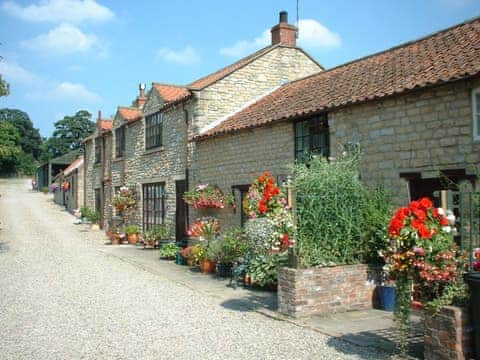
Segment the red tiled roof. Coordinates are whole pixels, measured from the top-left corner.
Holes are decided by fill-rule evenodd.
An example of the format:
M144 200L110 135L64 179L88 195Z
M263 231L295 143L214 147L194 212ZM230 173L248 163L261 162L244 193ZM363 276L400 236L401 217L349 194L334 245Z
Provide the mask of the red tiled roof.
M102 131L110 131L112 130L113 122L111 119L104 119L100 120L100 127Z
M82 166L84 161L83 156L81 156L74 160L63 172L64 175L68 175L70 173L74 170Z
M175 102L180 100L190 95L190 93L188 89L182 86L171 85L158 83L152 83L152 87L156 89L160 96L168 103Z
M141 118L142 116L142 112L140 109L136 108L122 107L118 107L118 110L120 114L126 122L131 122Z
M277 46L268 46L248 56L243 58L236 62L217 71L199 79L195 81L188 85L189 88L196 90L200 90L210 85L224 77L232 73L236 70L246 65L261 56L267 53Z
M195 138L197 140L238 130L265 125L272 122L294 118L384 97L415 89L480 75L480 17L439 32L424 38L331 69L287 84L227 119L216 127Z

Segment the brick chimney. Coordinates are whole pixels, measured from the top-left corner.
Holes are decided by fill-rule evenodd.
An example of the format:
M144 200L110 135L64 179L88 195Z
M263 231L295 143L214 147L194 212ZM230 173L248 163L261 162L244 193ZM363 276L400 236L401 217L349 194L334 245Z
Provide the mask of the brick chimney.
M144 83L140 83L139 86L139 95L136 100L135 104L137 108L142 109L145 104L147 100L147 98L145 94L145 90L146 86Z
M98 112L98 115L96 123L97 129L99 134L100 132L101 134L102 129L101 125L102 119L102 113L100 109Z
M292 46L296 46L296 35L297 29L295 25L288 24L288 13L285 11L281 11L279 15L279 24L275 25L271 30L271 35L272 45L280 44L285 45Z

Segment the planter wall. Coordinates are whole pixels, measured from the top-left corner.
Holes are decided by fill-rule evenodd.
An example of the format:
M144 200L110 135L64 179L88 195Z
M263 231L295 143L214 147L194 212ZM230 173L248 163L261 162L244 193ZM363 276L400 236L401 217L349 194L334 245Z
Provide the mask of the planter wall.
M303 269L279 268L278 295L279 312L296 318L314 315L327 315L333 313L372 308L375 285L375 280L378 276L378 270L372 269L367 265L349 265L345 266Z
M424 355L426 360L434 360L470 359L473 351L473 330L469 316L468 309L452 306L445 306L436 315L425 314L425 330L424 347L425 345Z

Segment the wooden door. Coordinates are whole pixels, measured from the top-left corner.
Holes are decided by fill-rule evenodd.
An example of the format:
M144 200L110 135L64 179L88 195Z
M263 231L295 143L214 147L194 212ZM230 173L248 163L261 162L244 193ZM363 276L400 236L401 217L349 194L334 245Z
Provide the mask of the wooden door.
M183 199L183 194L187 191L186 186L186 180L180 180L176 182L176 215L175 219L176 233L176 240L179 241L185 239L188 222L187 218L188 216L188 208L186 204Z

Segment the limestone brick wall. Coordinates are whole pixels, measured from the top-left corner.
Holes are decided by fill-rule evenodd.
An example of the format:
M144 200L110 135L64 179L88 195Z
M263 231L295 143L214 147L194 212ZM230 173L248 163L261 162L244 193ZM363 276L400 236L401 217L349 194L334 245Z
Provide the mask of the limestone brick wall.
M407 95L396 96L385 100L372 102L350 107L329 113L329 120L331 139L331 151L334 157L338 154L342 144L349 142L360 143L362 151L361 170L362 179L373 185L382 184L388 189L398 205L407 203L408 197L407 182L398 175L403 172L421 172L422 178L439 177L439 170L480 168L480 142L473 142L472 127L471 88L479 85L480 81L472 82L465 81L457 83L420 91Z
M129 125L126 130L126 144L124 165L120 164L114 166L125 166L125 185L134 187L137 192L138 204L138 215L136 220L140 226L142 222L142 185L150 183L163 183L166 191L166 210L165 221L172 224L172 240L175 236L175 192L175 181L185 179L184 157L185 131L185 115L182 106L165 109L163 120L163 147L145 150L144 118ZM188 102L185 107L189 114L193 114L193 102ZM118 179L116 177L113 184L117 184ZM151 103L149 108L156 108Z
M279 311L283 314L297 318L306 317L314 315L328 315L333 313L372 308L375 285L374 281L377 277L377 270L369 269L368 265L347 265L331 267L302 269L280 268L278 279L278 301Z
M77 186L76 184L77 202L77 208L81 208L83 206L84 202L84 183L85 179L84 174L84 164L77 169L76 176L76 180Z
M283 83L301 78L320 71L320 67L300 50L288 47L277 47L270 52L201 91L196 94L198 98L198 106L195 110L195 118L194 131L200 131L206 127L243 108L247 103L252 102Z
M250 184L256 176L267 170L275 176L286 176L289 172L289 167L294 163L294 137L293 124L284 122L273 126L239 132L234 135L220 137L197 143L193 158L190 183L190 188L202 183L217 184L225 194L232 194L232 186ZM230 209L217 210L215 215L220 219L222 228L240 227L241 221L241 214L240 193L235 190L237 209L235 213ZM191 209L190 214L191 221L201 214Z
M85 144L85 160L84 164L85 170L85 192L84 197L85 206L93 210L95 203L94 190L98 184L96 184L94 175L96 167L94 163L94 140L88 140Z
M112 186L111 179L112 163L113 155L112 157L113 145L113 137L111 132L105 135L104 163L105 163L103 178L105 180L104 185L104 206L103 210L104 218L103 228L108 229L110 222L111 224L113 214L112 211L111 201L112 199Z

